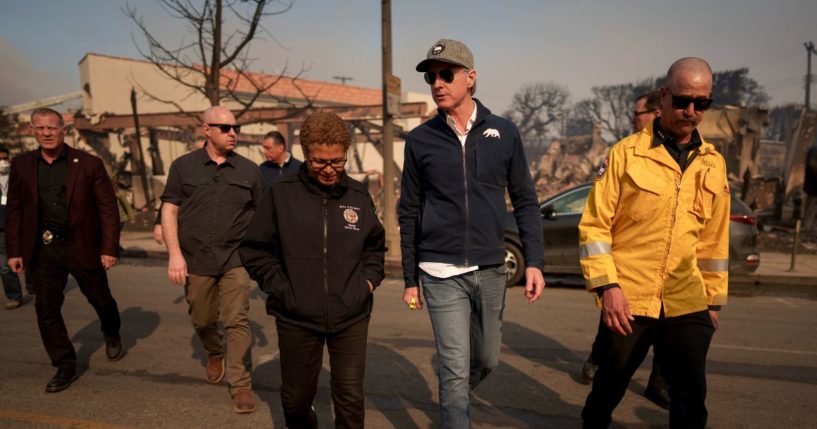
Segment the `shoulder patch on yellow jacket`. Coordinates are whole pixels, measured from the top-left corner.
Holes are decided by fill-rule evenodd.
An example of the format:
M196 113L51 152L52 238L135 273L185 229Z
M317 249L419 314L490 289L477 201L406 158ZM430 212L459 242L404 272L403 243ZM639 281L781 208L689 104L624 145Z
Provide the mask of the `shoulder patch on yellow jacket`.
M607 171L609 162L609 158L605 158L597 172L595 180L597 181L602 179L603 178L606 171Z

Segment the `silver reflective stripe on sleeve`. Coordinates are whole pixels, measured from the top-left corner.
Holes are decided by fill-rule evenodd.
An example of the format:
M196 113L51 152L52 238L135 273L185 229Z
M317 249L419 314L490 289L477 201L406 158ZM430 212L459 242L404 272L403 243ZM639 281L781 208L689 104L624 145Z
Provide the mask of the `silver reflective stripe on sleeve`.
M697 265L700 271L707 272L728 272L729 266L729 259L698 259Z
M580 246L580 259L584 259L591 256L602 254L611 254L611 244L604 242L592 242Z

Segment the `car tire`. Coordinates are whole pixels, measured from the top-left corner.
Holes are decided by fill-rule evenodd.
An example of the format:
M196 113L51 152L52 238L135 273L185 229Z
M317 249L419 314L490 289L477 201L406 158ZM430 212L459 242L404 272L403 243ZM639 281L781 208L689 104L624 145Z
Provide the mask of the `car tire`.
M524 278L525 266L524 258L521 249L515 244L511 242L505 242L505 267L507 276L506 287L511 287L517 285Z

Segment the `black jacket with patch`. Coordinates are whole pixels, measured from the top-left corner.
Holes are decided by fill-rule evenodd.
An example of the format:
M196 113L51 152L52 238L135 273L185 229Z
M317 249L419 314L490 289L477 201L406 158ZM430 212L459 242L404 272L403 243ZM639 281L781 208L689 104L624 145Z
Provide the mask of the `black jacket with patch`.
M305 164L296 175L284 176L269 187L262 197L253 219L239 248L242 263L251 276L268 295L266 306L268 314L303 327L326 333L338 332L371 314L373 298L368 288L367 280L377 287L384 277L385 232L376 214L371 196L363 185L344 174L339 184L330 188L321 185L308 175Z

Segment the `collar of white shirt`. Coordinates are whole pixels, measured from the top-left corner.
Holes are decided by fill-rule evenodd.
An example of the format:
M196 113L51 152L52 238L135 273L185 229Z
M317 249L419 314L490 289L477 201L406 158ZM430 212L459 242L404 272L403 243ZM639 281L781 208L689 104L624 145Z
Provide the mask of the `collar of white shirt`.
M470 131L476 119L477 113L477 109L476 102L473 102L473 109L470 117L466 124L465 132L460 132L457 127L455 119L450 115L446 114L446 122L452 129L458 137L462 145L466 144L465 143L465 139Z

